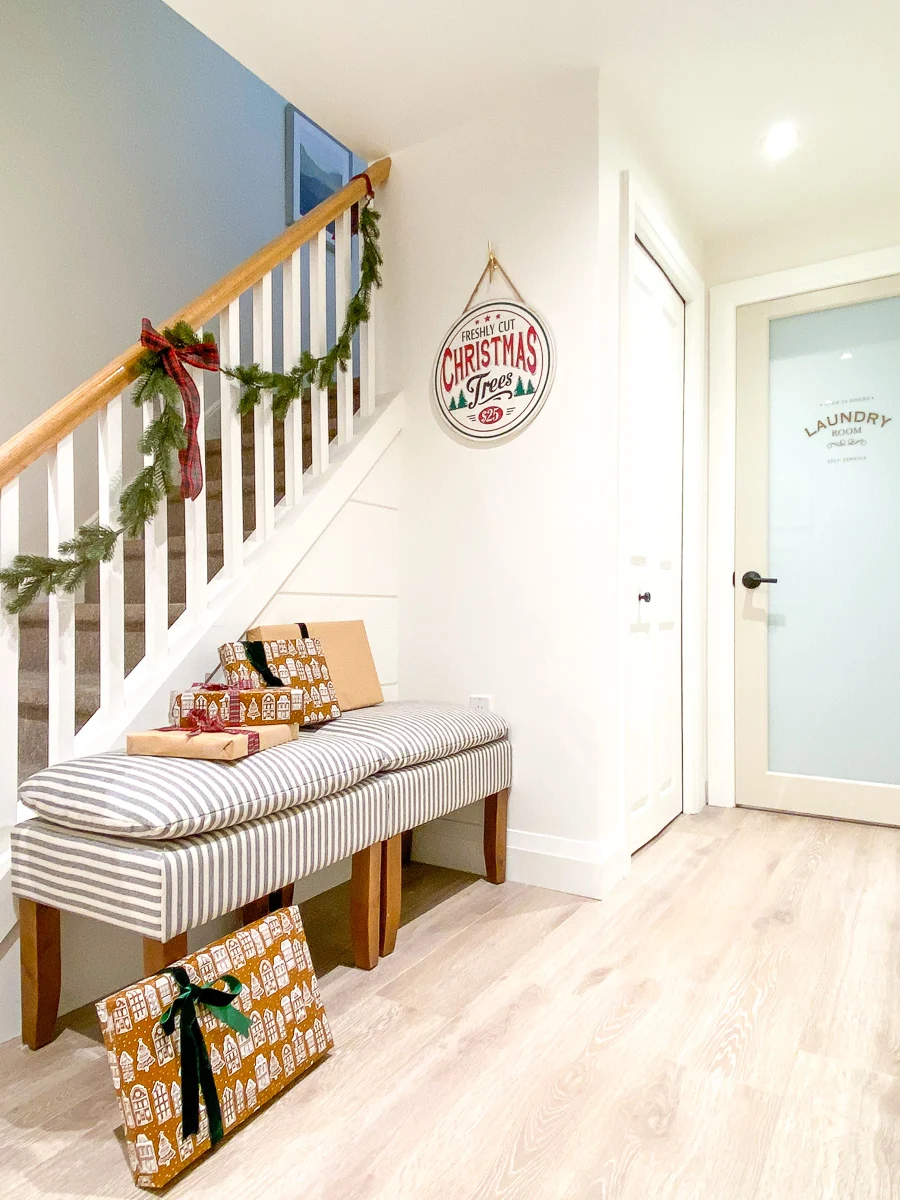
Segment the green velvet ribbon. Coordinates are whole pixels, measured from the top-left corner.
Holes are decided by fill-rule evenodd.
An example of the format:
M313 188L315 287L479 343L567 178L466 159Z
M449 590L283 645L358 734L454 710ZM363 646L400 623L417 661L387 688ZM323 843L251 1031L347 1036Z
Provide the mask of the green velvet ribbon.
M175 966L167 970L181 989L178 995L162 1015L160 1021L164 1033L171 1035L175 1032L177 1016L180 1029L182 1112L182 1138L197 1134L199 1127L199 1098L201 1093L206 1106L212 1146L216 1145L223 1137L221 1110L207 1048L197 1016L196 1005L201 1004L211 1009L216 1017L242 1036L247 1036L251 1028L251 1021L232 1005L243 986L232 974L220 976L230 991L225 992L192 983L184 968Z
M263 681L264 686L275 687L285 687L283 681L277 676L269 665L266 659L263 642L259 641L244 641L243 643L248 659Z

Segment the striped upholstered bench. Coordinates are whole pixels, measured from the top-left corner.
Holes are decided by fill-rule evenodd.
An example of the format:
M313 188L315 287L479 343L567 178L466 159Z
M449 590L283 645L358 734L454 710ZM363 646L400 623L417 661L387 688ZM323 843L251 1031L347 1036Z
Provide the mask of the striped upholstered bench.
M393 948L400 916L400 837L404 831L484 798L486 877L499 884L505 877L506 804L511 778L511 753L506 724L493 714L456 706L397 702L349 713L323 729L302 732L298 740L235 763L134 757L113 753L60 763L39 772L20 786L20 801L37 815L15 827L12 836L12 884L18 898L21 940L23 1042L35 1049L54 1038L61 976L60 909L132 930L144 938L144 970L156 972L186 954L188 930L235 911L243 924L291 900L295 880L352 856L350 919L356 965L368 969Z

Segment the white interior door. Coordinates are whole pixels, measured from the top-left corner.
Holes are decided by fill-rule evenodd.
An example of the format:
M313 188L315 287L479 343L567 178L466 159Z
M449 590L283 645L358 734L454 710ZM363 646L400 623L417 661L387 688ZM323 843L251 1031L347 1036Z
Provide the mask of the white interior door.
M624 577L628 588L625 685L625 784L631 853L653 837L682 811L682 665L681 642L682 474L684 390L684 302L656 262L637 244L635 248L629 331L632 389L623 429Z
M747 307L738 312L735 630L736 803L757 807L900 825L900 637L897 632L900 560L900 280L896 277Z

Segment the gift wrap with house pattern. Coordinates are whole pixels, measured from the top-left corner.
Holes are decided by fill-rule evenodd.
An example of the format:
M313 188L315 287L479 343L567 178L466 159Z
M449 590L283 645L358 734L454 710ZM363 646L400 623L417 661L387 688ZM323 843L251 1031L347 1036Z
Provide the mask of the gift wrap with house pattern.
M198 1002L197 1014L209 1055L225 1136L323 1057L334 1046L297 906L283 909L172 965L183 967L193 983L227 989L216 982L224 975L232 975L243 985L233 1004L251 1020L250 1035L241 1037ZM182 1138L180 1029L166 1037L159 1020L179 991L173 977L163 971L96 1004L113 1081L123 1118L128 1160L138 1187L159 1189L210 1149L209 1123L201 1095L199 1131L194 1137Z
M173 725L189 727L191 723L188 718L195 712L204 714L213 720L220 719L227 725L262 726L278 724L307 725L319 724L340 715L340 709L331 702L329 693L317 685L311 687L251 688L229 693L225 688L207 687L196 687L172 694L171 715Z
M259 643L270 671L286 687L301 690L307 698L310 719L309 724L337 718L341 713L335 689L321 644L317 639L300 637L284 638ZM260 675L248 658L244 642L229 642L219 647L220 661L228 684L246 687L248 683L254 687L265 685Z

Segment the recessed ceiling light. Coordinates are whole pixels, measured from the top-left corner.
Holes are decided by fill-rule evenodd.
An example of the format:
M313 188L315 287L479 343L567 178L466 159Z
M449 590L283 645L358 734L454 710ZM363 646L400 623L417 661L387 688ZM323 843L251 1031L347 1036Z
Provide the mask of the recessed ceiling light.
M777 162L784 159L794 152L799 144L799 129L796 122L791 120L784 120L773 124L764 136L762 143L762 155L771 162Z
M853 358L852 352L846 351L840 355L841 360L849 360Z

